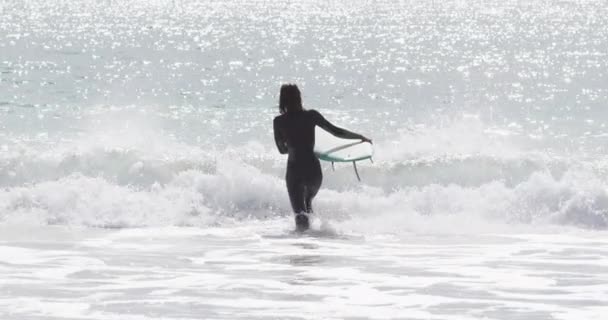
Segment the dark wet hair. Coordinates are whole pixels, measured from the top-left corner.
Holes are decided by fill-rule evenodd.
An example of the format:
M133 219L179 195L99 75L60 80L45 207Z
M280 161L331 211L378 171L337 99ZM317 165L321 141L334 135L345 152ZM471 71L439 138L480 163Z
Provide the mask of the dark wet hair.
M279 110L281 114L294 111L299 111L303 109L301 95L300 91L297 86L298 85L292 84L285 84L281 86L280 92L279 105Z

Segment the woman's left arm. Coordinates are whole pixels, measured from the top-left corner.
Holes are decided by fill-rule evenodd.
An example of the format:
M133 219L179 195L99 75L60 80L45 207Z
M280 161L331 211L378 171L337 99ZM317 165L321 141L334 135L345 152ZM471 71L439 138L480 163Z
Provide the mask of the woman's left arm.
M276 145L280 154L287 154L288 152L287 144L285 139L282 134L281 130L278 124L278 120L276 117L273 122L274 137Z

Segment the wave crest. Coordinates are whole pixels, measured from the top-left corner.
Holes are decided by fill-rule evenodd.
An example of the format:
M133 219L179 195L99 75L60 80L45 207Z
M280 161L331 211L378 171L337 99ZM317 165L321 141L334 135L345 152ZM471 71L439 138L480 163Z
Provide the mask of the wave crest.
M254 165L238 159L207 162L204 167L168 165L175 171L169 170L163 182L149 183L119 183L103 176L92 177L79 173L72 173L59 179L7 187L0 194L0 221L9 222L17 221L42 224L61 224L106 227L160 226L165 225L190 225L201 226L251 218L264 219L290 215L290 208L283 179L281 165L261 159ZM565 171L557 174L540 168L518 182L498 180L469 185L432 183L423 185L405 185L389 189L368 184L362 184L340 189L328 188L322 189L315 203L317 213L325 219L367 223L377 217L376 228L388 230L418 227L422 224L436 224L439 219L460 223L461 228L474 221L508 224L549 225L563 225L599 229L608 229L608 195L604 182L591 171L582 169ZM328 181L340 177L325 177Z

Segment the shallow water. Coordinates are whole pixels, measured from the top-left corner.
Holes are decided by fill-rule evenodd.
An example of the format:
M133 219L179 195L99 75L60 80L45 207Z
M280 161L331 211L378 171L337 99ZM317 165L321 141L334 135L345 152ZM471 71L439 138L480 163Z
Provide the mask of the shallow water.
M415 234L367 236L347 236L326 230L301 235L289 231L289 221L279 220L232 228L160 228L113 230L85 230L80 228L48 227L28 235L4 229L0 243L3 283L0 298L4 319L267 319L599 319L608 309L608 255L606 235L577 233L553 234L497 234L479 235Z

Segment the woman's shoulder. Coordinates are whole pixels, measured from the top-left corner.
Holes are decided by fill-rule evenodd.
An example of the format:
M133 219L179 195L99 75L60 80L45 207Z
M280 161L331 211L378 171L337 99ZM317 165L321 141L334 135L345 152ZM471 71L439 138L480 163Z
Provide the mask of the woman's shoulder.
M322 121L324 118L321 113L314 109L310 109L306 111L309 115L311 119L312 118L314 122Z
M323 117L322 116L317 110L313 109L306 109L308 110L304 110L296 112L290 112L275 116L274 121L275 122L279 122L283 121L288 118L294 117L309 116L313 118Z
M306 110L307 113L313 116L319 116L321 115L320 112L316 111L318 110L313 109L310 109Z

